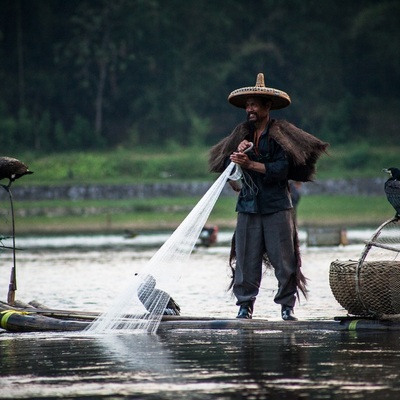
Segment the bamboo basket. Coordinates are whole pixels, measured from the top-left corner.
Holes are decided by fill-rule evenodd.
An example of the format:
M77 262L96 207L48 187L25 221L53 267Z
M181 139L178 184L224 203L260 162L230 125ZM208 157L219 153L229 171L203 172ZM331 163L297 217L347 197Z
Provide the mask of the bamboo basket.
M400 260L400 220L397 216L381 224L366 244L359 261L335 261L331 263L329 278L330 286L334 296L341 306L347 310L349 314L361 316L371 316L378 317L384 315L400 314Z
M361 316L379 316L385 314L400 314L400 262L392 261L376 261L364 262L362 268L357 272L359 261L333 261L330 266L329 281L332 292L335 298L341 306L347 310L349 314Z

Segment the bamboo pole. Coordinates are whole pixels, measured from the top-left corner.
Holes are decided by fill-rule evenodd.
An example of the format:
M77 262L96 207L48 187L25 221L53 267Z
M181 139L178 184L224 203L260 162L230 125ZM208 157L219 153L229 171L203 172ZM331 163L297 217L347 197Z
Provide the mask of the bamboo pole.
M15 293L17 289L16 272L16 257L15 234L15 226L14 211L12 195L11 191L9 187L5 188L9 194L10 204L11 208L12 224L12 237L13 243L12 247L13 255L13 266L11 270L11 274L10 278L9 289L7 297L7 302L12 305L14 304L15 300Z

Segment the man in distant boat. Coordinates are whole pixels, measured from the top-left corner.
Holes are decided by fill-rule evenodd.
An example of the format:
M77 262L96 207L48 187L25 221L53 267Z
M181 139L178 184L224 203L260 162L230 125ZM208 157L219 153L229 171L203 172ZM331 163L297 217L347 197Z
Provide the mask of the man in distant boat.
M289 188L289 180L301 182L311 180L315 172L315 165L319 157L326 151L328 144L305 132L284 120L275 120L270 117L270 111L287 107L291 102L289 95L283 91L267 87L264 83L264 75L259 73L255 87L246 87L235 90L229 95L228 100L232 105L246 110L247 120L236 127L231 134L222 140L211 149L209 163L211 172L222 172L231 161L240 166L243 172L241 185L231 185L239 193L236 207L237 215L237 223L232 243L230 262L233 274L231 286L239 307L237 318L251 319L253 315L254 305L261 283L263 264L274 269L278 284L278 289L274 298L275 303L280 304L282 320L295 322L294 307L300 291L307 297L306 279L301 270L301 261L295 216Z

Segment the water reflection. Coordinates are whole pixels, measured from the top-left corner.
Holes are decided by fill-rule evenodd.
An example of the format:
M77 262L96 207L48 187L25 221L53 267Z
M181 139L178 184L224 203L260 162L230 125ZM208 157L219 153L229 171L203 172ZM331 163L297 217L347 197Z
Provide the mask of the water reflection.
M400 373L398 368L400 355L399 333L391 332L378 334L372 333L306 332L291 333L258 331L196 331L176 330L158 336L144 335L120 335L100 337L80 337L76 335L40 335L24 334L17 338L7 335L0 335L1 365L1 398L47 398L52 397L83 398L107 398L186 399L231 399L292 398L311 398L319 399L334 398L365 399L396 398L400 393Z

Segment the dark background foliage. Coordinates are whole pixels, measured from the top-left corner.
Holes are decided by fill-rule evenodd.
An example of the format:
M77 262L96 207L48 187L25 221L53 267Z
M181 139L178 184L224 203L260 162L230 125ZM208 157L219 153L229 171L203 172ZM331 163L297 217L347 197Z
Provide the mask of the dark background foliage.
M231 131L232 127L244 118L244 112L229 105L226 100L229 93L236 88L254 85L257 73L264 72L267 85L289 92L293 105L273 115L278 118L287 118L304 129L333 144L353 143L361 140L370 145L390 144L396 136L399 123L400 3L396 0L325 0L261 0L257 1L223 0L1 0L0 8L0 136L3 151L25 151L30 149L40 152L146 146L158 147L175 143L186 145L211 145Z

